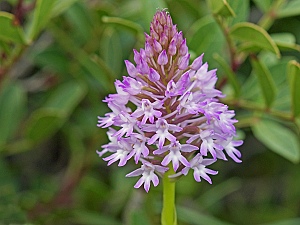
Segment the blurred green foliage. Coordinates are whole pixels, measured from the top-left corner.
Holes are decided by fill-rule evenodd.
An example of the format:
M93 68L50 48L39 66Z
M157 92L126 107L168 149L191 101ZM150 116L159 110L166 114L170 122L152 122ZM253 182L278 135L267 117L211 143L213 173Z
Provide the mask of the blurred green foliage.
M213 185L195 182L188 176L181 179L177 186L177 203L179 224L201 225L206 224L245 224L292 225L300 224L300 149L299 145L300 129L300 1L296 0L128 0L35 0L1 0L0 6L0 224L75 224L118 225L159 224L161 205L161 187L153 188L149 194L133 189L134 179L125 178L125 174L134 167L118 169L115 165L107 168L105 163L97 157L95 150L108 141L105 131L96 127L97 115L102 115L108 110L102 101L108 93L114 92L113 81L126 74L124 60L133 58L132 48L143 48L144 32L149 32L149 24L157 9L167 8L176 24L186 37L192 58L203 53L211 68L218 68L218 86L227 96L222 101L237 111L239 135L245 139L245 144L241 148L244 163L240 164L218 162L215 167L221 172L214 179Z

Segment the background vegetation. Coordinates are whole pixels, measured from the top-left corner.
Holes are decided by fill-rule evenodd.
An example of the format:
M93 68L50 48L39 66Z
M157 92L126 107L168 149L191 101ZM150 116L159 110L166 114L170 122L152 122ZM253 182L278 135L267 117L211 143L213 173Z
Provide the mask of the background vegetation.
M108 168L103 160L99 159L95 151L108 141L104 130L96 127L98 115L104 115L108 110L102 101L107 94L114 92L113 82L126 74L124 59L133 59L132 48L143 48L144 32L149 32L149 24L157 8L167 8L179 28L187 39L192 59L205 52L204 60L209 62L210 68L218 68L218 87L228 96L221 100L237 111L239 135L246 141L241 148L243 163L221 162L214 164L214 169L221 171L213 179L213 186L204 182L198 183L189 177L182 178L177 185L178 224L250 224L287 225L300 224L300 149L299 145L300 109L300 0L206 0L103 0L0 0L0 224L81 224L112 225L159 224L161 205L161 187L152 188L149 194L133 188L136 179L123 177L135 166L119 169L115 164Z

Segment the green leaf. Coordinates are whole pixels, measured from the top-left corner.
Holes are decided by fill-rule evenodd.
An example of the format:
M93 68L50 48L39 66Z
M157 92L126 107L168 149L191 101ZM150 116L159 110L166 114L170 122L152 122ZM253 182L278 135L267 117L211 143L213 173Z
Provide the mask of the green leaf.
M27 36L30 41L32 41L46 25L50 19L51 17L51 15L52 9L56 1L57 0L37 0L36 3L33 18L30 25Z
M10 52L10 48L9 44L1 40L0 41L0 51L7 55L9 55L11 51Z
M300 64L294 60L289 62L288 67L287 74L290 85L291 101L292 112L294 116L295 117L296 117L300 116L300 73Z
M102 19L103 22L106 23L110 23L120 25L131 30L136 33L138 37L140 40L143 39L143 32L144 32L143 28L139 24L134 22L130 20L125 19L118 17L113 17L103 16Z
M150 23L148 22L152 20L154 14L156 13L157 9L166 9L167 7L167 5L165 1L163 0L146 0L142 2L141 7L142 7L141 10L142 10L141 13L143 16L144 21L147 25Z
M244 22L240 23L238 23L233 26L230 30L230 35L235 39L243 42L249 45L250 46L259 47L260 49L264 49L272 52L278 56L276 57L280 57L280 53L278 47L267 32L266 30L265 30L261 27L252 23Z
M74 109L79 103L85 94L86 90L85 87L73 81L60 85L52 94L46 102L43 107L35 111L27 121L27 125L25 131L25 138L37 143L46 139L50 137L60 129Z
M234 192L235 192L241 188L242 186L241 180L240 180L236 178L230 178L230 179L223 181L223 182L212 187L198 198L197 201L203 208L208 209L206 208L211 208L217 205L223 199L227 196Z
M292 218L294 219L290 219L278 221L264 224L261 225L299 225L300 223L300 218Z
M52 30L52 33L55 37L59 43L61 48L63 48L67 52L74 56L75 60L87 71L84 71L84 75L88 76L91 75L104 90L111 92L114 88L112 78L114 74L108 66L104 63L102 59L95 55L90 56L84 50L80 48L74 40L70 39L69 35L61 29L55 26L51 26Z
M252 126L252 130L256 138L269 148L271 150L285 158L295 163L299 162L300 158L300 154L299 139L296 134L289 129L278 123L274 121L266 120L260 120Z
M74 81L70 81L70 82L62 84L55 90L46 102L44 106L42 107L60 111L61 115L68 116L74 109L77 106L84 96L86 92L86 87L79 83Z
M287 77L282 75L287 73L287 66L290 59L287 59L283 58L274 64L269 66L268 67L271 73L278 91L276 99L273 105L273 109L275 110L283 111L287 112L290 111L291 107L290 89L287 81Z
M101 41L101 55L107 66L111 68L114 72L114 74L116 74L115 78L119 77L120 76L117 76L121 74L121 70L123 67L123 58L122 45L120 37L118 33L115 28L109 27L105 29L102 40Z
M297 45L296 43L296 39L294 35L290 33L277 33L275 34L271 34L272 39L273 39L280 50L285 51L300 51L300 45Z
M31 150L34 146L35 143L31 140L27 139L20 139L22 140L17 140L8 144L4 145L3 149L1 153L3 153L5 155L10 155L19 154L19 153Z
M26 99L25 93L21 86L17 83L13 83L9 84L2 85L2 90L0 94L0 113L1 129L0 142L0 146L4 145L7 141L14 133L18 127L22 116L26 111L25 107L25 103Z
M207 16L202 18L194 23L190 29L188 35L187 33L187 38L189 49L193 51L198 55L202 54L204 51L204 57L206 61L208 61L211 68L216 68L218 65L213 58L213 54L216 53L223 54L223 48L225 41L224 36L218 25L215 21L211 16Z
M94 212L83 210L77 210L73 212L74 223L78 224L87 225L121 225L122 223L107 215L99 214L99 212Z
M5 41L8 42L12 42L20 44L24 44L28 43L26 41L25 35L22 29L19 25L15 25L14 22L14 15L6 12L0 12L0 28L1 26L0 33L0 39Z
M273 66L279 63L279 62L284 59L281 59L281 60L276 57L273 53L266 51L264 51L259 54L259 58L269 69L272 65Z
M281 84L283 86L287 86L286 80L287 82L286 76L283 76L283 74L286 74L286 70L288 62L293 58L287 57L283 57L282 59L278 60L272 53L268 52L262 52L259 56L259 60L268 68L271 74L276 86L276 88L281 88Z
M272 34L271 35L272 39L275 41L283 43L287 43L291 44L296 43L296 39L294 35L291 33L274 33Z
M144 210L138 209L136 209L132 211L131 216L131 223L129 224L134 225L141 225L139 224L147 225L151 225L150 221L149 223L149 218L147 218L147 215Z
M73 4L79 0L64 0L62 1L55 1L55 3L52 9L51 16L54 17L58 16L59 15L69 8Z
M194 210L186 207L180 206L176 208L178 209L177 210L178 220L189 224L192 225L205 225L209 224L218 225L231 225L231 223L224 222L218 219L211 216L205 214L198 210Z
M220 65L223 69L225 73L228 78L230 83L234 90L234 93L235 97L238 97L240 93L240 85L237 79L236 75L232 70L226 61L220 55L216 53L215 55L214 53L214 58Z
M80 38L76 38L77 42L83 43L85 43L91 38L92 26L92 22L89 16L89 13L86 8L84 4L74 3L67 11L66 9L65 15L69 22L73 27L73 36L78 37Z
M260 8L263 12L267 12L270 8L270 7L272 4L273 0L253 0L258 8Z
M61 111L57 109L53 109L41 108L32 113L30 117L27 122L27 126L25 129L24 134L25 138L35 143L38 143L48 138L52 137L53 134L57 132L57 131L63 124L65 120L65 116L61 113Z
M298 132L300 132L300 117L296 118L295 119L295 123L298 128Z
M294 0L287 2L287 4L286 4L278 10L276 14L278 18L282 18L294 16L300 15L300 1L298 0Z
M231 7L226 0L208 0L208 4L213 14L216 14L225 17L233 17L235 16L235 12L233 11Z
M229 24L232 25L237 24L235 23L243 22L247 21L249 14L250 8L249 4L249 0L227 0L229 4L234 12L236 16L232 18L229 18Z
M26 221L26 214L22 209L18 201L18 195L17 191L19 188L19 186L17 186L16 178L15 174L11 173L10 167L7 163L5 159L4 161L1 157L0 160L0 172L1 170L0 177L0 216L1 220L0 224L24 224Z
M260 85L261 91L263 95L265 101L265 105L268 107L270 107L274 101L276 96L276 88L275 83L270 72L266 66L257 58L255 57L251 57L251 63L255 73L256 74Z
M249 77L242 83L241 91L241 95L243 99L249 100L257 102L262 102L263 100L261 95L260 94L260 88L258 84L257 77L254 75L256 74L251 73Z
M64 74L68 73L69 59L67 55L57 46L51 46L47 48L42 50L38 49L39 52L33 52L33 55L32 55L34 62L38 65L42 67L46 67L47 69Z

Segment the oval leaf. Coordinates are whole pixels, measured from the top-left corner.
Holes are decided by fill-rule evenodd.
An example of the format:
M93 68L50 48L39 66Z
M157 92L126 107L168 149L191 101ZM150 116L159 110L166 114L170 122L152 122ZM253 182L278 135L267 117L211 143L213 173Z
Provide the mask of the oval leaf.
M123 68L122 43L121 39L118 33L114 28L110 27L109 27L107 28L106 28L100 43L101 47L101 54L103 59L108 67L112 69L116 75L121 74L121 69ZM116 78L118 77L113 77Z
M79 0L64 0L62 1L56 1L55 5L53 7L51 14L52 17L58 16L59 15L69 8L73 4Z
M300 15L300 1L298 0L291 0L293 1L289 1L288 3L278 10L276 14L278 18L281 18L295 16Z
M236 178L230 178L210 188L210 190L204 193L198 197L197 201L202 207L206 209L211 208L215 206L227 196L235 192L241 188L242 188L242 181Z
M288 43L279 42L275 40L275 42L278 47L281 51L296 51L300 52L300 45Z
M82 43L84 43L91 39L92 27L93 22L89 16L89 14L87 11L87 9L84 4L76 3L75 3L66 11L64 15L65 15L70 24L76 29L73 30L73 34L76 38L77 42Z
M202 213L197 210L196 210L189 208L180 206L178 207L177 208L178 216L178 220L184 222L188 223L186 224L203 225L211 224L218 225L231 225L231 223L224 222L216 218L206 214Z
M237 79L236 75L232 70L226 61L218 54L214 54L214 58L220 65L223 69L231 85L234 90L235 97L238 97L240 93L240 85Z
M300 223L300 219L299 217L297 218L288 219L284 220L276 221L270 223L262 224L263 225L299 225Z
M58 110L62 115L67 116L70 114L83 98L86 92L86 87L74 81L70 81L72 82L65 83L60 85L52 94L46 102L44 106L42 107L46 108Z
M148 22L152 20L153 16L157 10L158 9L164 9L168 7L166 2L163 0L149 0L147 1L138 1L136 2L141 2L141 13L143 16L143 24L146 24L148 28Z
M222 54L225 41L224 36L218 25L215 21L211 16L207 16L202 18L194 23L190 29L187 40L189 40L188 46L192 50L198 55L199 55L205 52L204 56L205 60L209 62L211 68L216 68L218 65L213 58L213 54L216 53Z
M13 171L5 158L0 157L0 172L1 170L0 177L0 212L1 224L23 224L27 221L26 217L26 213L24 209L20 205L20 197L18 196L19 192L19 188L16 181L16 177L14 175Z
M31 22L29 29L28 35L28 39L32 41L44 27L45 27L51 16L52 9L56 0L37 0L35 7L33 19Z
M208 3L214 15L215 14L225 17L234 17L235 15L234 11L232 9L226 0L221 1L219 0L208 0Z
M0 12L0 28L1 26L0 33L0 39L10 42L10 41L15 43L22 44L26 44L25 34L24 33L20 26L16 25L14 25L14 15L6 12Z
M231 27L232 25L240 22L244 22L247 21L249 14L250 11L249 0L228 0L228 2L231 7L235 13L236 16L233 19L229 18L229 23Z
M57 27L53 26L52 28L54 32L56 40L59 42L60 47L64 49L67 52L77 57L74 57L80 65L86 70L83 74L85 76L90 76L97 80L98 84L101 85L101 88L110 93L114 88L112 77L114 77L114 74L101 58L96 55L91 56L85 51L74 41L69 38L68 34L61 29Z
M128 28L133 31L137 34L140 39L143 34L143 29L139 24L129 20L118 17L113 17L103 16L102 19L103 22L106 23L110 23L120 25L126 28Z
M251 57L251 63L255 73L257 76L264 99L267 107L270 107L274 101L276 96L276 88L275 83L272 77L270 72L266 66L260 61L255 57Z
M296 43L296 39L294 35L290 33L276 33L271 35L272 38L275 42L278 47L281 51L299 51L300 53L300 45L297 45Z
M25 130L25 137L30 140L36 143L40 142L52 136L56 132L57 132L67 119L74 109L79 103L83 97L85 93L85 88L81 85L74 81L59 85L46 102L43 107L37 110L32 114L27 123L27 126Z
M300 156L299 138L289 129L276 122L267 120L262 120L252 125L252 130L256 138L260 141L271 150L285 158L295 163L299 162Z
M4 86L2 86L3 89L0 94L0 117L1 125L0 146L4 144L15 131L19 124L20 120L22 116L25 112L25 104L26 98L25 93L21 86L20 85L16 83L11 83L13 84L7 84Z
M282 43L287 43L292 44L296 43L296 37L291 33L273 33L275 34L271 34L272 39L275 41Z
M245 42L249 45L270 51L277 55L277 57L280 57L280 53L278 48L276 44L267 32L261 27L252 23L244 22L240 23L238 23L232 27L230 31L230 35L235 39L240 41Z
M70 61L67 55L62 49L57 46L51 46L44 49L38 49L37 51L33 51L32 53L32 57L35 63L40 66L48 68L53 71L58 72L62 74L66 74L70 71L68 71Z
M85 224L94 225L121 225L122 223L118 221L116 221L116 219L103 213L103 214L92 212L84 210L74 210L72 213L74 219L74 223L81 225L87 225Z
M35 143L38 143L46 139L51 137L54 133L56 133L63 124L65 120L65 116L58 110L41 108L33 113L27 122L27 126L24 133L25 138Z
M292 111L294 116L295 117L296 117L300 116L300 73L300 64L293 60L289 62L288 67L287 73L289 82L290 84L291 102Z

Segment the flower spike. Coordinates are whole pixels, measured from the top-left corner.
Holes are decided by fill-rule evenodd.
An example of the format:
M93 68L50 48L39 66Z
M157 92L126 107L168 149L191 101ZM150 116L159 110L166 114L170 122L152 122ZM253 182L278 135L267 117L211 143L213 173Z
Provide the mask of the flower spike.
M110 95L104 100L112 111L98 118L98 127L109 128L107 133L110 142L102 146L103 150L96 153L111 165L117 161L119 166L125 166L131 159L141 167L126 175L126 177L141 176L134 187L138 188L143 186L147 193L152 185L157 186L162 175L170 169L177 173L170 176L174 178L187 174L193 170L194 178L198 183L203 179L212 184L211 175L217 175L217 171L207 168L218 160L227 160L227 156L237 163L241 163L241 154L237 147L243 144L242 140L234 140L236 133L234 125L237 121L234 117L236 113L218 100L224 96L221 91L214 88L217 81L216 70L208 70L208 62L203 62L204 53L199 56L190 64L190 56L186 39L173 23L170 14L164 10L157 10L150 25L150 34L145 34L145 49L134 50L134 63L125 59L125 65L129 76L124 76L122 81L115 81L116 93Z

